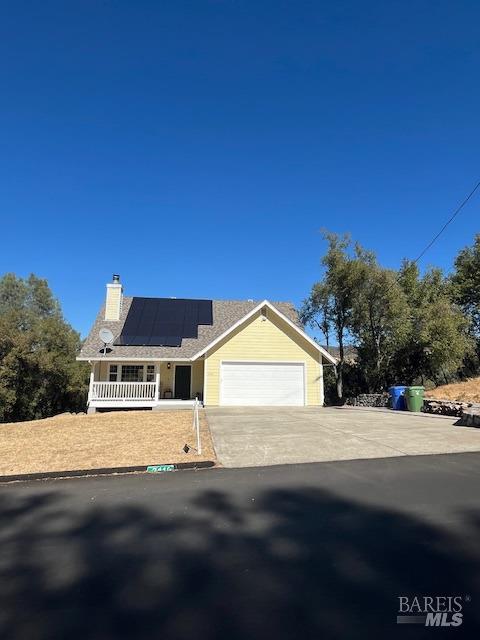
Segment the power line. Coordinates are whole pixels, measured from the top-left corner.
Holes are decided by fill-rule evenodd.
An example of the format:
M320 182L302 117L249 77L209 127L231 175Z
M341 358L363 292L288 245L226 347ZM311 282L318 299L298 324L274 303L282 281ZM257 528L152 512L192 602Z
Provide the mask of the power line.
M433 245L442 234L445 230L461 211L468 202L472 197L480 186L480 179L471 191L461 203L435 236L433 238L426 246L412 263L416 265L424 255ZM398 272L394 279L391 283L385 290L385 295L391 290L393 286L399 282L400 276L400 272Z
M461 211L468 202L472 197L480 186L480 181L478 181L472 190L457 208L452 215L446 222L440 230L429 243L421 252L417 258L413 262L415 265L423 256L433 245L442 234L445 230Z

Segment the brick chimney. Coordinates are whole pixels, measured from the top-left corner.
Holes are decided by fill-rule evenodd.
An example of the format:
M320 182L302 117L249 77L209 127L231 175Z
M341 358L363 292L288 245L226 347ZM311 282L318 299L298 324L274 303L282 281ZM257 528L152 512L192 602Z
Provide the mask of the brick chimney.
M120 282L120 277L118 274L114 274L111 282L106 285L107 289L106 293L105 314L104 321L118 321L120 317L122 305L123 292L123 288Z

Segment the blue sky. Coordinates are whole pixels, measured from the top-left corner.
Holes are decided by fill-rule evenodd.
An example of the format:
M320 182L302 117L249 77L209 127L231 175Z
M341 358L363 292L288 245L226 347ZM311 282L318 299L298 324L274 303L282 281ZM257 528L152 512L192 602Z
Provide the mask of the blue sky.
M299 304L320 274L319 260L324 248L319 228L351 233L355 239L375 251L384 265L397 268L403 256L415 257L480 176L480 83L480 3L472 1L388 2L221 0L23 2L19 0L0 3L0 211L1 219L0 272L35 273L48 279L69 320L84 335L92 322L113 271L121 274L127 295L287 299ZM480 231L479 198L471 203L423 260L449 269L456 253Z

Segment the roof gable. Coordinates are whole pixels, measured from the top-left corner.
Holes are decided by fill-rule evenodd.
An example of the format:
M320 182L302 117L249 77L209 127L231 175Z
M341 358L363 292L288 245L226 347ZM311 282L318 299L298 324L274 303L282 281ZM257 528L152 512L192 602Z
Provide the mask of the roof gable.
M310 344L327 360L332 364L336 364L336 359L293 322L275 306L267 300L264 300L255 307L230 327L222 334L216 338L192 357L192 360L195 360L206 353L244 324L265 307L269 309L291 327L303 338Z

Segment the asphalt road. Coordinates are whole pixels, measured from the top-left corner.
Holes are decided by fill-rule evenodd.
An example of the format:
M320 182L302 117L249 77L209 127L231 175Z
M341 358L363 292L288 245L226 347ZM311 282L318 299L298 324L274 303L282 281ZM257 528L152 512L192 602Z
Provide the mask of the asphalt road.
M152 475L105 477L8 484L0 487L0 636L9 640L103 640L112 638L241 639L436 638L478 637L480 626L480 454L466 453L242 469L219 469ZM399 596L462 596L464 621L461 627L434 629L396 623Z

